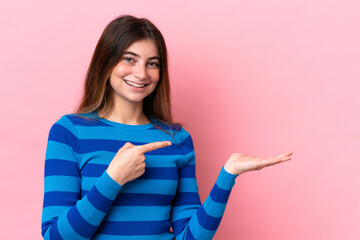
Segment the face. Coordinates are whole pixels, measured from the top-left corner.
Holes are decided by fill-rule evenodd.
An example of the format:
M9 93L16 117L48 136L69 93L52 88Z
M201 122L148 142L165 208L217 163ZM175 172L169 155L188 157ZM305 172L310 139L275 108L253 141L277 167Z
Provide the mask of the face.
M160 60L157 48L152 39L142 39L133 43L125 50L121 59L112 71L110 78L110 84L114 92L114 101L120 103L125 101L129 103L139 103L143 101L143 99L153 92L159 80L160 72Z

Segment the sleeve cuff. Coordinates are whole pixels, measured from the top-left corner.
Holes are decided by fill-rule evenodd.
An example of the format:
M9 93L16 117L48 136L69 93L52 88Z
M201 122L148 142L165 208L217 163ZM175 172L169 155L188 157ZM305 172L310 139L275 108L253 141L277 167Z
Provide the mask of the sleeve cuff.
M218 186L219 187L226 190L231 190L235 183L235 180L238 175L232 174L226 171L223 166L217 179L216 183Z
M111 178L108 174L106 170L105 170L102 175L99 179L95 185L96 187L103 195L112 200L114 200L121 189L122 187L122 185L121 185Z

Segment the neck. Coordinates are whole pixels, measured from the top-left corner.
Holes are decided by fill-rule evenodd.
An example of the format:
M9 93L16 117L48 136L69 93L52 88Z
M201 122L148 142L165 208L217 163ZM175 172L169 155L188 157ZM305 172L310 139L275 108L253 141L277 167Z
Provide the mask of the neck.
M107 114L106 119L112 121L124 124L133 125L138 125L150 123L149 122L142 109L143 103L142 101L137 103L131 103L127 101L115 100L114 98L114 104L112 109L108 115ZM102 118L104 114L99 112L99 116Z

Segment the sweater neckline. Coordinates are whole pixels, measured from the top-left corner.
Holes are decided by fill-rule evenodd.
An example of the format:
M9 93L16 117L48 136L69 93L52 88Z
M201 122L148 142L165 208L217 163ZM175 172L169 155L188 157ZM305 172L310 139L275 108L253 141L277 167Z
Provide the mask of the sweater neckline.
M97 111L96 110L91 113L94 117L98 119L102 122L106 124L110 125L114 127L119 128L130 130L142 130L151 128L154 126L152 122L151 121L149 123L145 124L133 125L121 123L102 118L98 115ZM154 121L156 120L152 118L152 121Z

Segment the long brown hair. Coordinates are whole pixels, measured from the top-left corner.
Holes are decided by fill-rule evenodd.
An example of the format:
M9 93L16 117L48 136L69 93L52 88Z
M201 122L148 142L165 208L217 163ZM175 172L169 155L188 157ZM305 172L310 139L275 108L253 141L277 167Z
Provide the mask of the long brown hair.
M124 51L134 42L143 39L152 39L157 47L160 58L160 78L154 91L143 100L143 112L151 122L153 118L165 124L169 127L179 128L182 125L173 121L171 109L170 88L168 69L167 51L164 39L161 33L156 26L147 19L143 18L138 18L128 15L121 15L109 23L104 30L96 46L86 75L83 95L77 108L75 114L89 113L95 111L104 112L106 117L113 108L112 96L113 92L109 82L109 78L113 69L121 59Z

